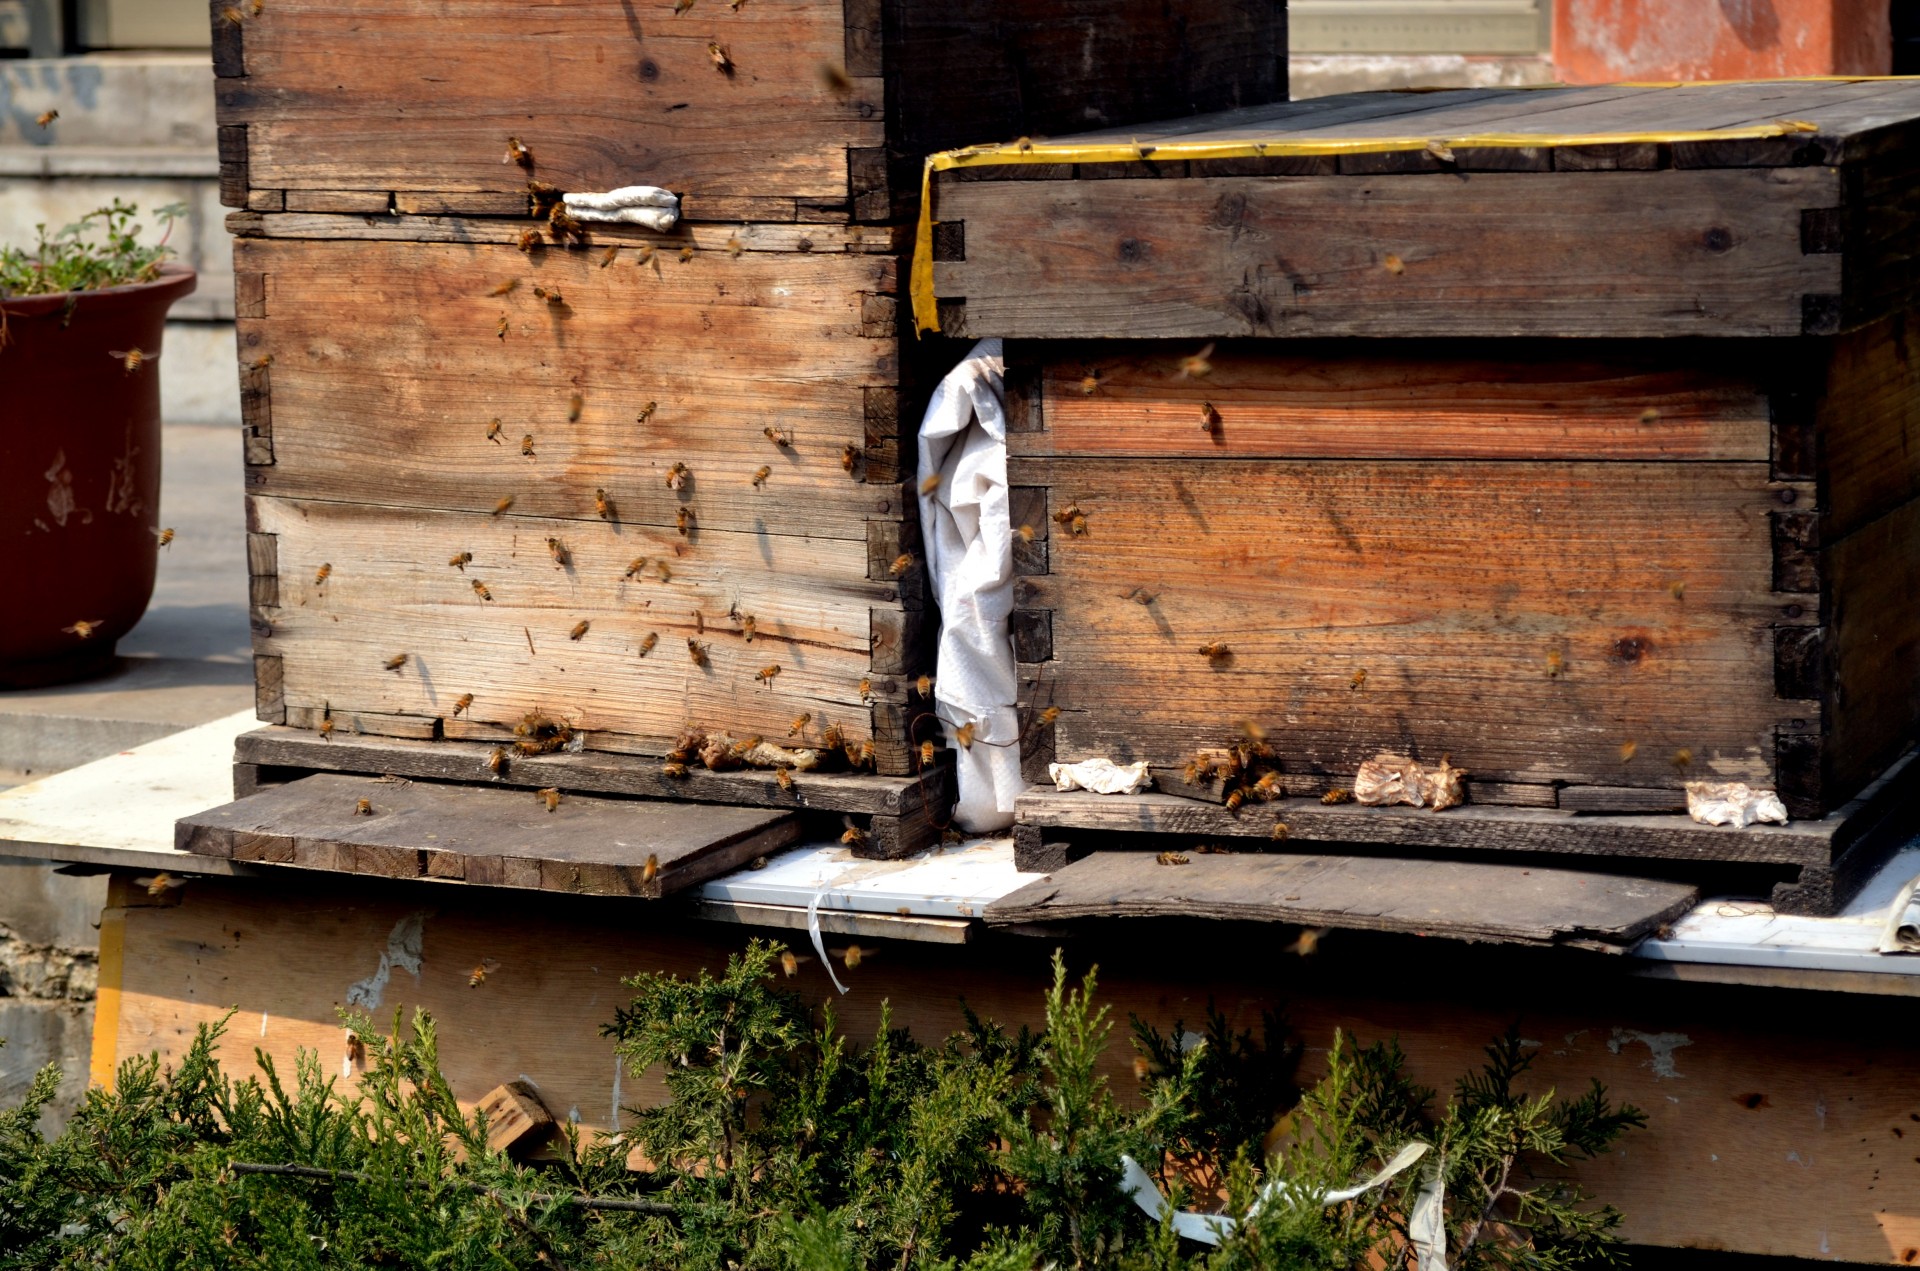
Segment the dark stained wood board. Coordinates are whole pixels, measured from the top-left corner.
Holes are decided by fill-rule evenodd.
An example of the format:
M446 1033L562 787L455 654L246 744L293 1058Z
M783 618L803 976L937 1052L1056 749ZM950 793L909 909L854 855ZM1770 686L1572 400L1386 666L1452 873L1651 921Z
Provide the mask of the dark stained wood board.
M1047 574L1016 580L1016 606L1050 612L1051 659L1023 665L1025 702L1063 710L1052 734L1059 761L1098 756L1178 765L1197 748L1231 742L1243 717L1266 726L1291 770L1344 775L1383 748L1452 759L1486 781L1671 787L1703 775L1770 783L1774 732L1818 721L1818 703L1776 698L1774 625L1813 622L1814 598L1775 590L1770 514L1781 498L1763 463L1461 463L1457 462L1029 459L1012 463L1013 484L1047 487L1053 515L1075 506L1088 518L1086 535L1049 534ZM1198 650L1221 640L1230 655L1215 662Z
M683 779L663 775L659 759L588 752L515 757L496 775L485 763L494 746L488 743L345 735L338 731L325 739L306 729L271 726L242 734L236 741L235 758L238 763L288 770L332 771L530 789L553 787L569 793L605 794L781 809L800 809L898 816L929 805L944 812L952 798L953 770L947 756L923 774L910 777L885 777L862 773L797 774L792 791L782 790L771 772L760 770L709 771L695 765Z
M676 525L680 509L690 508L700 529L865 540L868 520L908 516L902 488L845 471L843 452L868 446L867 398L897 383L900 368L892 340L864 334L863 298L893 287L891 261L847 255L701 253L686 263L662 251L645 267L630 250L604 268L601 250L524 253L505 245L242 241L236 243L236 270L265 277L263 305L240 322L241 377L267 401L272 462L249 465L250 486L258 493L489 513L510 496L514 514L578 519L581 533ZM669 489L665 479L676 462L692 470L684 489ZM611 526L596 513L596 491L612 499ZM557 290L565 302L556 308L533 291ZM519 285L502 299L487 293L506 281ZM770 426L792 439L778 446L763 434ZM575 393L583 398L578 421L569 420ZM493 419L503 424L498 442L486 437Z
M1215 338L1237 336L1555 336L1800 335L1806 328L1806 298L1841 293L1840 257L1802 252L1802 213L1841 204L1840 181L1833 169L1756 169L1726 171L1448 174L1371 178L1329 177L951 183L937 194L939 220L964 222L965 258L935 263L935 291L944 300L964 300L962 326L946 334L967 336Z
M797 840L801 825L792 814L771 810L564 796L552 812L534 792L400 781L325 773L267 789L176 823L176 847L195 854L393 878L430 878L581 894L658 898L731 870ZM361 798L371 805L370 815L356 811ZM647 878L649 857L657 862L653 878Z
M990 926L1100 918L1177 918L1300 924L1308 927L1399 932L1461 939L1543 943L1575 938L1625 946L1695 906L1699 890L1685 883L1519 865L1286 854L1189 854L1183 863L1167 863L1145 852L1097 851L989 905L984 916Z

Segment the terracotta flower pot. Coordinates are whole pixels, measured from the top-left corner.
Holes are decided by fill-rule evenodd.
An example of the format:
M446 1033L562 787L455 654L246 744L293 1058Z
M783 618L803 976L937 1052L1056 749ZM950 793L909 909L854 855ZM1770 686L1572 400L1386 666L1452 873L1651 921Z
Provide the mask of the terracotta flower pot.
M197 276L187 267L169 266L155 282L84 292L0 300L6 335L0 351L0 598L0 689L39 686L85 678L112 669L116 642L138 622L147 608L155 580L161 467L159 378L165 315L173 302L195 290ZM134 349L146 355L130 370L126 354Z

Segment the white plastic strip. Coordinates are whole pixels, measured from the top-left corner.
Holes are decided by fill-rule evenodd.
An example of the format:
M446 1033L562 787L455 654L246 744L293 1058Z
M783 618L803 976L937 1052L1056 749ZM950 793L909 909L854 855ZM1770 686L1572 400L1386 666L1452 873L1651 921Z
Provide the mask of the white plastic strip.
M819 904L828 889L824 886L814 891L807 908L807 923L812 945L836 990L843 996L850 990L839 982L825 948L818 915Z
M1173 1210L1150 1174L1130 1156L1122 1155L1122 1185L1140 1208L1156 1221L1166 1219L1171 1210L1171 1221L1177 1235L1214 1246L1237 1229L1237 1220L1225 1215ZM1427 1144L1411 1141L1372 1177L1349 1187L1326 1192L1317 1199L1322 1206L1350 1201L1396 1177L1422 1158L1429 1149ZM1268 1201L1287 1196L1290 1190L1283 1180L1275 1180L1264 1187L1249 1207L1248 1218L1254 1217ZM1438 1177L1423 1189L1414 1214L1418 1218L1421 1205L1431 1193L1435 1215L1442 1210ZM1435 1265L1427 1262L1427 1250L1422 1250L1421 1271L1445 1271L1444 1235Z
M679 199L672 192L658 187L642 185L623 187L607 192L568 192L563 195L564 204L580 221L613 223L633 223L658 232L672 230L679 219Z
M1416 1251L1419 1271L1448 1271L1444 1203L1444 1169L1437 1169L1417 1195L1408 1222L1409 1239Z

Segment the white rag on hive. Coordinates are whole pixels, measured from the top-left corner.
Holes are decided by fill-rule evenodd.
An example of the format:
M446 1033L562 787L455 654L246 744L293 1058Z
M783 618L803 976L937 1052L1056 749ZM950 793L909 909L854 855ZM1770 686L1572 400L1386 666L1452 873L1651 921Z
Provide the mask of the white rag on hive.
M920 495L923 550L941 617L935 689L936 711L952 744L954 729L972 722L975 729L970 749L955 748L958 782L955 822L973 833L1004 829L1013 823L1014 799L1021 788L1016 668L1008 628L1013 592L1012 537L1006 467L1006 425L1003 396L1004 363L1000 339L981 340L935 389L922 424L919 443L919 478L940 477L935 488Z
M679 199L672 192L658 187L642 185L623 187L605 193L569 192L562 195L565 206L581 221L637 224L657 232L664 232L673 229L679 217Z

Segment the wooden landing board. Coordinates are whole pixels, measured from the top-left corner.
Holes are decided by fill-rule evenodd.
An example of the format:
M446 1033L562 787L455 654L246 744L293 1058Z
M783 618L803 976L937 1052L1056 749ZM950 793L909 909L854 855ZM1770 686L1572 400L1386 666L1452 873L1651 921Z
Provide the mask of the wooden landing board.
M179 820L176 845L195 854L389 878L429 878L587 895L659 897L732 870L798 839L801 824L793 815L774 811L564 796L553 811L534 793L318 773ZM362 798L371 806L367 814L356 811Z
M1587 939L1623 947L1694 907L1699 889L1685 883L1500 864L1254 853L1208 854L1182 853L1186 863L1168 863L1146 852L1097 851L990 905L984 916L990 925L1006 925L1090 918L1166 918L1231 920L1404 933L1480 941L1540 943Z
M932 805L943 815L952 798L952 762L944 750L935 766L914 777L886 777L862 773L796 774L792 790L783 790L772 773L765 770L710 771L693 764L685 777L667 777L658 758L585 752L512 757L499 774L486 765L495 744L333 734L327 740L306 729L270 726L242 734L235 740L235 762L263 767L376 775L530 789L553 787L569 793L606 794L786 810L799 809L898 816Z

